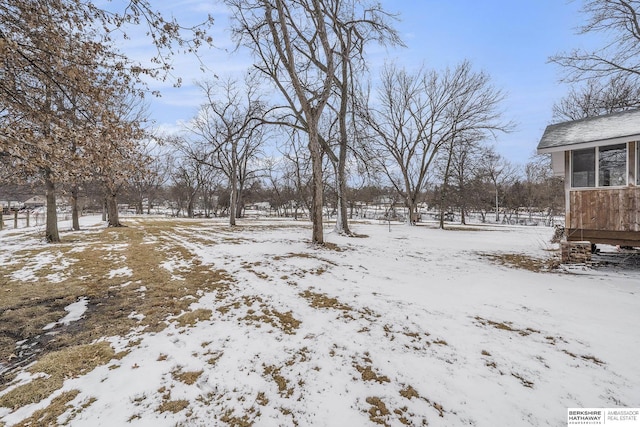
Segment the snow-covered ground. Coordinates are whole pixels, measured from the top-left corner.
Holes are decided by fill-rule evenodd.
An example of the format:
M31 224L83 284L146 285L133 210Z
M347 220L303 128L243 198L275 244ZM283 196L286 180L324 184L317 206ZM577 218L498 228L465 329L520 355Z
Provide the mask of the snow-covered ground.
M136 332L126 337L105 337L117 351L130 347L127 355L77 378L66 379L62 391L81 390L58 421L73 426L214 426L218 425L303 426L429 425L434 426L566 426L567 407L640 407L640 270L575 267L538 273L497 262L504 253L543 259L551 257L551 229L542 227L472 227L467 230L438 230L430 227L355 223L352 230L367 237L350 238L327 232L326 239L337 247L317 249L308 244L309 228L304 222L246 221L233 232L221 222L212 221L210 228L191 228L185 220L174 237L204 264L230 273L237 280L224 295L214 292L195 296L192 309L212 310L210 318L190 326L174 321L159 333ZM0 408L0 424L13 425L46 405L47 401L17 409ZM61 322L72 321L73 312L82 315L86 301L81 299ZM164 401L186 402L177 412L161 409ZM172 272L183 264L175 258L163 266ZM112 272L125 280L132 272L125 268Z

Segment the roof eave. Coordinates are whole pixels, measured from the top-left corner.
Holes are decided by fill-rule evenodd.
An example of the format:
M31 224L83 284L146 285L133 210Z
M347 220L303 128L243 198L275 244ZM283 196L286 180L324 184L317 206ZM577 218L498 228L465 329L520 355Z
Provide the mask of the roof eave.
M621 143L626 143L634 141L640 141L640 133L631 135L614 138L575 143L566 144L540 148L539 146L536 151L540 154L542 154L563 151L575 150L608 145L613 145Z

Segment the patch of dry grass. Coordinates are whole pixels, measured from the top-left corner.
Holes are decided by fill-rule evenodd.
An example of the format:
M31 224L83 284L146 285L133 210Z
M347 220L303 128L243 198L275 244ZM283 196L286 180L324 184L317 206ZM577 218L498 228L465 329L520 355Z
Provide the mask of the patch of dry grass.
M283 331L286 334L291 335L295 334L301 323L299 320L294 317L292 311L284 312L280 312L263 304L260 309L260 311L249 310L248 314L240 319L245 321L250 324L260 327L261 324L268 324Z
M397 425L396 421L403 425L412 426L426 426L429 424L424 416L411 412L408 406L396 403L398 406L384 402L380 397L370 396L364 401L371 406L366 411L371 422L386 426ZM421 396L411 385L406 385L401 389L399 393L401 397L407 400L412 400L414 399L422 401L437 411L440 417L444 417L444 410L441 405Z
M16 409L29 404L39 402L61 388L65 379L77 377L90 371L96 367L107 363L117 356L109 343L105 342L100 342L93 344L76 346L49 353L45 355L28 370L33 374L43 373L47 376L37 378L0 396L0 407L5 407Z
M532 256L520 253L479 253L479 255L490 260L494 263L512 268L525 269L534 272L548 272L558 268L560 265L560 261L558 257L552 257L544 259L532 257Z
M365 352L364 356L362 357L360 362L355 362L354 360L353 366L361 375L361 379L364 381L375 381L381 384L384 383L389 383L390 379L384 375L380 375L374 371L372 365L373 363L368 352Z
M258 267L262 265L262 262L259 261L251 263L245 262L243 261L241 264L242 268L254 274L259 278L265 280L269 279L269 275L263 272L259 272L252 267Z
M177 369L172 372L172 377L174 380L182 382L188 385L193 385L202 374L203 372L202 370L198 371L182 371L181 369Z
M369 419L373 422L380 425L389 426L388 419L390 412L387 408L386 404L378 397L372 396L366 398L366 402L371 406L367 412L369 415Z
M210 355L212 356L207 359L207 363L210 365L215 366L220 358L225 354L221 351L218 352L208 352L204 354L206 355Z
M176 319L177 322L180 327L191 326L195 325L198 322L206 320L210 320L212 315L212 310L199 308L195 310L185 313Z
M408 385L400 391L400 395L405 398L409 400L413 398L420 398L420 396L418 392L410 385Z
M605 362L596 357L592 355L583 355L579 356L563 348L562 352L570 356L575 359L579 358L583 360L588 361L595 364L599 366L601 366L605 364Z
M440 404L420 395L417 390L410 385L406 385L400 392L400 395L404 398L409 400L414 399L418 399L422 400L437 411L438 411L440 417L444 417L444 408Z
M299 258L304 259L309 259L318 260L325 263L335 266L338 265L334 262L325 258L321 257L316 254L312 253L299 252L295 253L291 252L285 255L278 255L273 257L273 260L277 261L285 259Z
M166 400L161 403L156 412L164 413L162 412L169 412L176 413L181 411L185 409L189 406L189 401L184 399L177 400Z
M519 380L523 386L529 388L533 388L534 384L533 382L526 379L521 375L517 373L512 372L511 375L515 378Z
M269 402L269 400L264 392L259 392L256 398L256 403L261 406L266 406Z
M317 293L309 290L305 290L304 292L299 293L300 296L306 299L309 303L311 307L318 308L328 308L345 311L351 311L354 309L346 304L342 303L334 297L330 297L326 294Z
M18 368L38 359L30 372L43 372L51 376L47 379L39 378L2 396L0 406L14 408L42 400L60 387L64 378L81 374L100 364L107 363L114 355L106 349L107 343L91 344L103 336L125 336L134 328L144 327L148 331L159 331L167 327L166 318L184 313L176 320L181 327L211 318L212 312L204 309L188 311L195 296L208 291L227 292L234 280L226 272L206 266L172 234L177 222L173 220L135 220L129 227L105 229L65 236L61 244L51 245L43 244L33 249L13 252L10 262L0 265L0 361L11 369L0 376L0 391L10 385ZM45 325L55 322L67 314L64 308L81 297L87 297L88 305L83 318L67 325L57 325L51 331L55 335L47 335L43 329ZM13 274L32 267L34 259L49 260L33 273L31 282L19 280ZM180 262L180 278L176 277L163 266L169 258ZM132 271L130 276L118 276L110 273L125 266ZM97 348L103 349L93 355L81 353ZM136 319L129 316L133 311L145 317ZM63 367L64 372L57 372L55 364ZM83 366L76 354L89 364ZM21 347L16 346L19 341L25 341Z
M256 411L252 408L250 408L251 416L247 414L243 414L242 416L238 416L234 415L235 411L233 409L229 409L224 412L220 418L220 420L230 427L250 427L254 425L253 419L256 416L252 413Z
M345 248L341 247L334 243L328 242L324 242L321 246L323 249L338 252L342 252L346 250Z
M294 384L291 384L287 379L283 373L299 363L310 362L309 349L306 347L302 347L280 366L276 365L267 365L263 364L263 376L275 382L278 388L279 395L283 397L290 398L294 393L296 389L296 384L299 388L303 388L305 383L301 378ZM269 401L262 391L260 392L255 400L260 406L265 406Z
M591 362L595 364L600 366L605 364L605 362L592 355L581 355L583 356L579 356L584 360L586 360Z
M530 328L521 329L513 327L511 322L498 322L482 318L483 317L476 316L475 319L478 323L484 326L490 326L496 329L517 333L522 336L526 336L530 335L534 333L539 334L541 331Z
M390 382L390 380L387 376L379 375L373 370L371 366L362 366L357 364L353 366L357 369L361 376L362 381L375 381L381 384L383 383Z
M292 396L294 389L288 386L288 383L285 377L281 375L281 368L273 365L264 366L264 375L271 378L277 385L279 395L287 398Z
M181 411L185 409L189 406L189 401L184 399L172 400L171 397L171 391L165 387L161 387L158 391L162 396L162 402L156 410L156 411L161 413L165 412L169 412L176 413Z
M68 410L72 408L68 403L74 399L79 394L79 390L72 390L63 393L52 400L51 404L45 408L35 411L32 416L15 425L15 427L30 427L51 426L58 425L58 418ZM91 400L89 404L85 404L83 408L87 407L95 400Z

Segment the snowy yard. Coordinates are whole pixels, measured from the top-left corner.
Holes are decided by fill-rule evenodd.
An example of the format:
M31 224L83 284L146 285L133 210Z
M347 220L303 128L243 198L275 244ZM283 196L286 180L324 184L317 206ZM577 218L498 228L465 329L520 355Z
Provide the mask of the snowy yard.
M75 426L404 426L566 426L567 407L640 407L640 270L608 267L546 269L554 255L550 228L473 226L442 231L432 227L358 223L352 229L362 237L350 238L326 232L327 248L314 248L308 243L310 224L291 221L245 221L232 230L221 221L129 218L124 229L107 229L88 221L84 232L63 232L61 245L46 246L34 232L6 230L0 233L0 326L0 373L0 426L61 424Z

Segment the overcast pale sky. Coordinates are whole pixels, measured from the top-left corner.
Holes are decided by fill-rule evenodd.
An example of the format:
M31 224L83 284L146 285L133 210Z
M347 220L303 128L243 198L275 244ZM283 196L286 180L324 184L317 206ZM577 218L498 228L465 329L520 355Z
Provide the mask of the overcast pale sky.
M468 59L476 70L483 70L490 75L495 86L508 94L504 103L504 118L516 123L516 131L505 135L499 135L495 143L497 150L511 161L523 164L531 156L545 128L551 121L551 106L567 92L567 86L558 82L563 72L556 65L548 63L549 56L564 51L604 43L592 37L577 34L578 28L587 18L579 12L583 1L546 0L383 0L383 5L389 12L397 12L400 18L397 27L407 47L388 51L377 49L371 64L372 71L386 57L411 70L423 65L429 68L442 69ZM228 35L228 16L223 13L224 7L214 0L186 0L179 2L164 0L154 0L153 5L161 9L166 16L173 15L188 23L196 22L206 13L212 13L216 19L213 35L218 48L202 52L202 58L211 71L217 74L243 73L250 64L246 55L230 54L223 49L232 47ZM153 83L154 88L160 89L163 94L162 98L150 100L151 114L161 128L172 129L180 121L185 121L194 116L203 98L193 84L195 80L207 78L207 74L200 72L198 60L185 56L175 58L175 74L184 78L182 87L175 89L168 83ZM141 56L149 48L143 38L126 48Z

